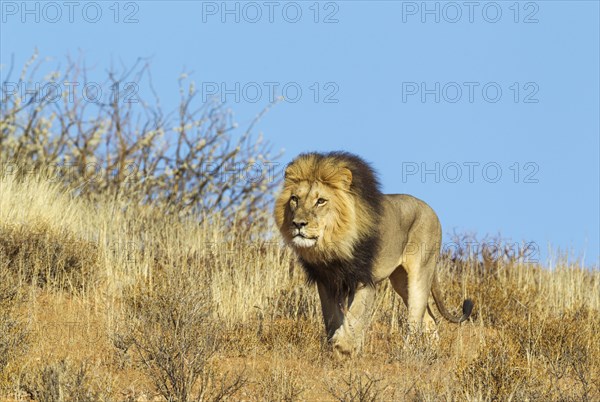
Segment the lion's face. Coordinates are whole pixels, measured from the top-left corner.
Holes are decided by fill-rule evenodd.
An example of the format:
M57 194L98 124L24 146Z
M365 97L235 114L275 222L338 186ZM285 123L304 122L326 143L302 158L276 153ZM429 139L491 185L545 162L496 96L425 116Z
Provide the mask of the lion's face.
M316 182L311 185L307 182L302 182L295 186L291 189L288 202L289 216L285 223L288 227L289 242L296 248L310 248L318 245L322 247L327 238L331 228L335 225L338 217L335 207L336 198L334 192L326 185L322 183Z
M333 165L321 165L309 158L296 161L286 169L286 176L283 189L276 203L275 211L276 223L286 242L292 246L298 254L306 260L315 262L337 258L347 258L351 256L354 242L357 237L356 212L354 195L349 192L353 174L347 168Z

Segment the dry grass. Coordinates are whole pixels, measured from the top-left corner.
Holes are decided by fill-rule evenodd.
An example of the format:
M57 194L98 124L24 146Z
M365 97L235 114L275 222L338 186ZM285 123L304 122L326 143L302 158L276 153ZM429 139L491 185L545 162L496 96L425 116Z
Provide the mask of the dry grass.
M466 294L475 299L475 319L459 327L441 323L438 342L415 338L406 343L405 308L386 283L380 287L376 312L362 358L341 364L334 362L325 342L316 290L308 286L288 250L234 219L220 219L217 213L199 223L158 213L150 206L123 206L109 201L92 204L73 197L51 183L28 179L17 182L6 176L0 179L0 394L2 399L71 400L338 400L343 401L404 400L599 400L600 392L600 272L563 261L549 269L512 260L495 263L492 269L482 269L479 261L440 264L440 275L448 305L457 306Z

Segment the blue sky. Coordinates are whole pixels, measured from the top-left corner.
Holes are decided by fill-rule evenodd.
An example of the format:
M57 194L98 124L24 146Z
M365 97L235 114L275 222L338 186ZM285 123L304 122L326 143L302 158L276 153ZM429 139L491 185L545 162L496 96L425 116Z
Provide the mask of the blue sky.
M599 5L598 1L482 2L407 2L400 1L286 2L136 1L128 2L27 2L2 0L0 59L4 73L12 55L18 68L38 48L40 55L64 63L65 55L82 55L100 74L114 64L132 65L138 57L150 57L154 84L166 108L174 107L178 101L177 79L182 71L189 72L204 97L220 96L233 111L242 128L270 102L271 91L288 97L270 110L257 127L276 149L285 149L283 164L302 151L342 149L362 155L379 170L385 192L412 194L426 201L438 212L446 235L455 231L498 234L516 241L535 242L542 260L549 258L548 248L572 251L573 257L584 256L587 265L597 265L600 251L599 223L599 109ZM150 98L150 89L142 84L139 89L141 97Z

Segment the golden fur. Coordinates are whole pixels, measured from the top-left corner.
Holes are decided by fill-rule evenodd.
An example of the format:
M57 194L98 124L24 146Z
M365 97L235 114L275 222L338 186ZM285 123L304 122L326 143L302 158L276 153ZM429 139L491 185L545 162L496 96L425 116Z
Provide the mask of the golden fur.
M395 194L387 195L381 194L376 176L370 166L357 156L342 152L332 152L327 154L313 153L300 155L286 169L283 188L276 201L274 211L276 223L285 241L294 249L310 281L317 284L328 337L338 355L348 355L359 349L370 319L375 295L375 285L388 277L395 291L401 296L409 311L408 318L412 328L419 329L424 324L427 329L434 330L436 322L428 305L428 296L432 295L440 313L451 322L459 323L468 319L474 304L469 300L464 300L462 316L451 316L442 303L435 274L441 241L441 227L437 216L427 204L409 195Z

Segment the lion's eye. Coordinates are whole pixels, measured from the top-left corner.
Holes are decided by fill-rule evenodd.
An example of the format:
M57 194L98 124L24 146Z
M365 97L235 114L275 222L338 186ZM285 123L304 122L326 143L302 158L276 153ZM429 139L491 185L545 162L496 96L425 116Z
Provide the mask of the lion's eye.
M290 203L297 204L298 201L298 197L293 195L290 198Z
M326 204L327 200L322 198L319 198L316 203L317 206L321 206L325 204Z

